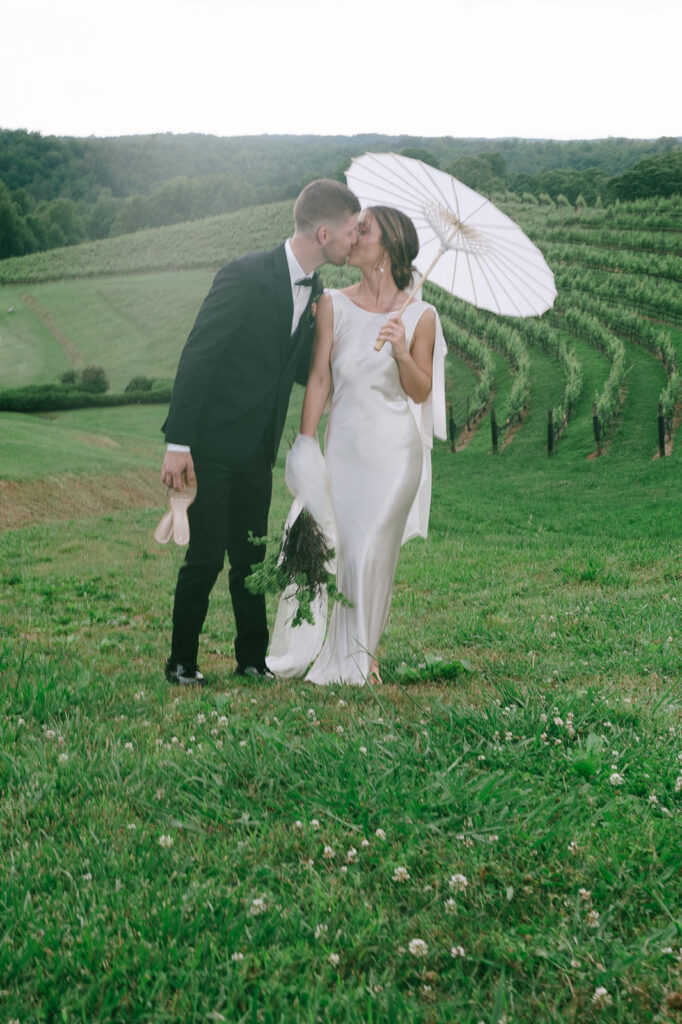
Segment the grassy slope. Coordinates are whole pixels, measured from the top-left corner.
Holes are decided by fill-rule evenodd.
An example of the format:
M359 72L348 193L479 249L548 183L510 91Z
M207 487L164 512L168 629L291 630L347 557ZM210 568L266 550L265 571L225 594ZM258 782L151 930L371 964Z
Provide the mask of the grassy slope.
M380 655L387 685L371 692L317 691L296 683L248 688L231 675L234 626L225 575L216 586L202 644L202 666L211 684L204 693L171 692L159 677L170 626L170 598L182 551L152 542L159 507L0 532L0 861L4 866L0 912L2 999L7 1019L115 1021L409 1022L415 1024L496 1022L673 1022L665 997L681 988L678 891L682 709L682 533L680 456L654 461L655 429L643 414L660 386L660 367L633 346L627 399L604 458L592 461L591 399L609 371L602 356L576 342L586 379L578 410L552 460L544 453L546 413L562 391L561 371L553 359L531 349L532 391L525 425L498 457L492 457L487 419L470 445L455 455L437 442L430 538L405 545L399 563L393 608ZM1 416L0 477L32 481L65 472L104 477L158 466L160 408L65 412L49 419ZM140 318L157 275L79 282L61 309L70 316L81 287L121 295ZM437 657L466 659L472 671L447 684L434 664L429 682L404 688L401 671ZM288 506L281 455L276 470L271 523L281 524ZM452 358L450 398L460 406L472 379L469 369ZM159 275L159 322L177 282L191 277ZM496 357L499 403L512 383L506 362ZM415 937L429 944L423 960L408 952ZM296 389L287 431L295 429L301 393ZM594 1004L596 987L607 988L611 1004ZM465 892L448 882L454 873L467 877Z

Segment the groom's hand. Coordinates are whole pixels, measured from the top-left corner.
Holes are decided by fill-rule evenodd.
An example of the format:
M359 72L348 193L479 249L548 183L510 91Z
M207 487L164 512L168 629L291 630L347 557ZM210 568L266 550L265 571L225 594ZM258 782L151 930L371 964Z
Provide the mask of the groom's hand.
M168 451L165 456L161 472L161 479L166 486L180 491L184 490L185 484L194 486L196 482L193 460L190 452L182 452Z

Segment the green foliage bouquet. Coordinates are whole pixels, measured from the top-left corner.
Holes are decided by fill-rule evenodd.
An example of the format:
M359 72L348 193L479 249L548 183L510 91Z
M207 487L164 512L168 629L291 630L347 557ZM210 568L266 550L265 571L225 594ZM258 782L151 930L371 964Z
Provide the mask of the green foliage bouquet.
M251 574L244 582L251 593L280 595L293 586L298 606L291 625L298 626L304 621L314 625L312 602L326 590L331 603L336 600L349 607L353 604L337 589L335 575L328 570L334 561L335 551L329 545L323 530L312 515L304 507L291 525L276 537L272 538L273 550L262 562L254 566ZM250 543L266 545L268 538L256 538L249 532Z

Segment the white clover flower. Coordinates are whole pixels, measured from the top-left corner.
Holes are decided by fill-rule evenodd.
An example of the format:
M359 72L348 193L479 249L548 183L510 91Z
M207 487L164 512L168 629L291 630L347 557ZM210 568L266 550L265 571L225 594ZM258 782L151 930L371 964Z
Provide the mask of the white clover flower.
M358 854L356 849L353 847L346 852L346 861L349 863L355 863L358 858Z
M464 948L460 945L453 945L451 948L451 956L454 958L461 957L461 958L465 957L465 953Z
M328 930L328 926L325 924L318 924L315 929L315 939L318 940L322 937L327 934Z
M466 891L468 884L467 878L462 874L455 873L450 877L449 882L450 887L458 890L459 891Z
M248 912L249 916L258 916L267 910L267 905L264 897L255 897L252 902Z
M652 805L657 805L659 802L658 798L655 793L653 793L649 796L648 801L648 803Z
M591 897L591 891L585 888L581 888L578 893L580 897L583 901L589 901Z
M25 720L21 717L20 716L17 720L17 725L20 726L20 727L25 725Z
M337 966L340 962L340 958L339 954L332 952L327 958L329 963L333 966Z
M310 825L313 830L317 831L320 827L320 823L318 819L315 818L310 821Z
M428 946L426 942L419 938L414 938L409 943L409 951L413 956L422 958L427 956L428 952Z
M329 845L325 845L322 854L323 858L329 860L334 859L335 855L336 855L334 849Z
M614 770L610 776L609 781L612 786L621 786L625 784L625 780L622 774Z
M359 752L364 755L366 755L368 751L367 752L367 747L363 746L362 745L359 749Z
M247 741L248 740L244 739L239 742L239 746L241 747L245 747L247 745Z
M87 883L91 882L93 877L91 873L89 871L85 873L84 873L82 877L83 881Z
M154 797L157 801L161 801L164 797L165 795L165 791L163 787L156 789L155 797Z
M339 699L338 702L338 706L340 707L344 707L344 709L347 705L346 701L342 699Z
M174 841L172 836L167 834L162 834L159 839L159 845L164 848L168 848L172 847Z
M449 897L445 902L445 910L449 913L455 913L457 910L457 902L453 897Z
M386 835L385 831L381 828L377 828L375 832L376 837L382 841L386 841Z
M228 717L223 715L221 715L218 719L218 724L221 726L227 726L229 723Z
M408 870L403 866L397 866L394 870L393 876L393 880L400 883L408 881L410 877Z
M368 839L364 838L361 842L361 847L366 848L370 846L370 842Z
M135 831L137 827L136 823L132 822L134 823L129 823L127 826L128 831Z
M342 725L338 724L335 728L336 733L340 735L344 733L344 729Z
M304 826L301 820L296 820L293 824L292 828L298 831L302 831Z
M575 839L571 841L568 847L569 852L572 854L576 854L579 848L576 840Z
M600 916L598 911L591 909L587 915L587 926L596 930L599 926L599 918Z
M65 752L64 752L60 754L58 759L60 763L64 763L68 761L69 759L69 755Z
M682 775L681 775L677 777L674 788L674 792L677 793L681 791L682 789Z
M599 1008L606 1007L612 1003L612 998L605 987L601 986L596 988L592 998L592 1003Z
M55 730L50 729L46 729L45 732L45 737L48 739L53 739L57 736Z
M235 962L238 962L243 960L244 958L244 954L240 952L234 952L231 956L231 960Z
M197 723L199 724L203 724L206 722L206 718L205 714L200 712L197 716Z

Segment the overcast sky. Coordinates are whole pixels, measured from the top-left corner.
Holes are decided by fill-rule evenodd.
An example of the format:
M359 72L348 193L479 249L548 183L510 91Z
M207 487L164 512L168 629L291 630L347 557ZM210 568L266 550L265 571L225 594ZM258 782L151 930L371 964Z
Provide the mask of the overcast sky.
M622 136L640 139L682 134L680 67L681 0L262 0L6 0L0 11L0 127L76 136L198 132L225 136L247 134L354 134L368 132L433 136L580 139Z

